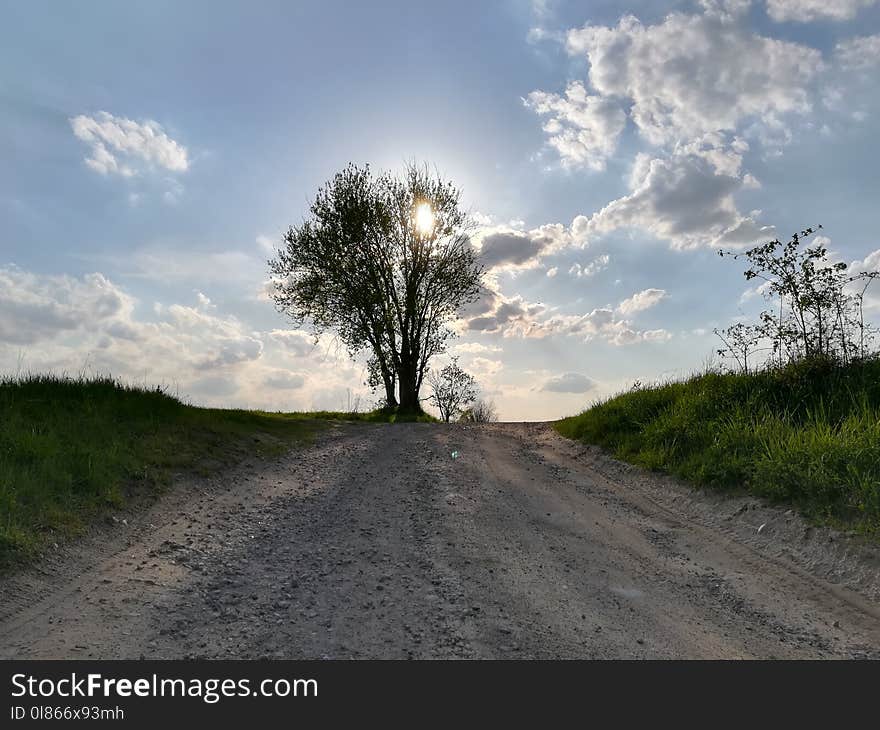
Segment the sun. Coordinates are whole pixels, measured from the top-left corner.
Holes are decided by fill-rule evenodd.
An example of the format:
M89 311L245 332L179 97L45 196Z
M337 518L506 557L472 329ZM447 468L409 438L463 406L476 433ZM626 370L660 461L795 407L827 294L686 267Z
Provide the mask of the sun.
M426 235L430 234L433 230L434 226L434 214L429 203L424 202L417 205L414 217L416 227L419 233Z

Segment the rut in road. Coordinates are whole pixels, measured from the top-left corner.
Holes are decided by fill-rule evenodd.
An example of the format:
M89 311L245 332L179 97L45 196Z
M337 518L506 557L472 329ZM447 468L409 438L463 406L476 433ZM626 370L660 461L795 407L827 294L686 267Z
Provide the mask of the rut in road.
M880 657L877 550L830 531L811 528L793 514L746 497L726 498L705 494L616 462L595 449L564 440L545 424L452 425L414 424L374 425L352 424L330 428L314 445L267 464L253 462L220 478L183 483L152 506L95 533L39 568L4 580L0 609L0 653L3 657L112 658L589 658Z

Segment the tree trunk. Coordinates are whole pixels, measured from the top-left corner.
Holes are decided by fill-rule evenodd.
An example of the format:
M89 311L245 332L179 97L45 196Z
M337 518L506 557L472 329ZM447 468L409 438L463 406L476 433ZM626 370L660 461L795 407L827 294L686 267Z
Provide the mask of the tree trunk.
M396 378L393 369L389 368L384 358L380 355L377 356L380 372L386 392L386 406L389 408L397 408L398 404L395 391L396 389Z
M386 406L390 408L396 408L398 404L396 396L394 379L389 376L383 376L386 393Z
M403 366L399 373L400 409L407 412L416 412L421 410L418 389L416 381L417 377L416 369L409 366Z

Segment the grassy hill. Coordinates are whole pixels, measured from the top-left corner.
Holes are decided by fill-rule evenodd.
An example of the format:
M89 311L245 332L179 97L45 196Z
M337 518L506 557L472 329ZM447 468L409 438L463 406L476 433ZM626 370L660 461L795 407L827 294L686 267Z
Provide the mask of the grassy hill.
M345 414L328 412L290 414L199 408L187 405L161 391L127 386L111 379L84 380L42 376L0 380L0 567L32 555L48 542L73 534L108 507L121 505L131 493L145 494L165 486L174 472L209 472L229 466L250 455L271 456L306 441L329 419L385 421L394 419L383 413Z
M623 460L680 476L697 484L721 488L742 487L770 499L791 503L814 518L877 533L880 528L880 361L875 359L842 366L820 360L803 362L786 368L747 374L706 373L683 381L636 388L599 403L580 414L557 422L556 429L565 436L606 447Z

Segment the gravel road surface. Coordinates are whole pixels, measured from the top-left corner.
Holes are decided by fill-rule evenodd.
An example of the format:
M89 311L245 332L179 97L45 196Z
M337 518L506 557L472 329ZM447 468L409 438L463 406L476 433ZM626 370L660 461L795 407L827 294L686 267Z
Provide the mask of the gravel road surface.
M59 548L40 565L0 581L0 658L769 658L880 657L880 560L876 547L832 530L811 527L795 514L747 496L723 497L702 492L612 460L599 450L562 439L546 424L441 425L423 424L335 424L319 434L315 443L272 462L251 461L222 476L204 479L184 478L154 504L114 515L83 538Z

